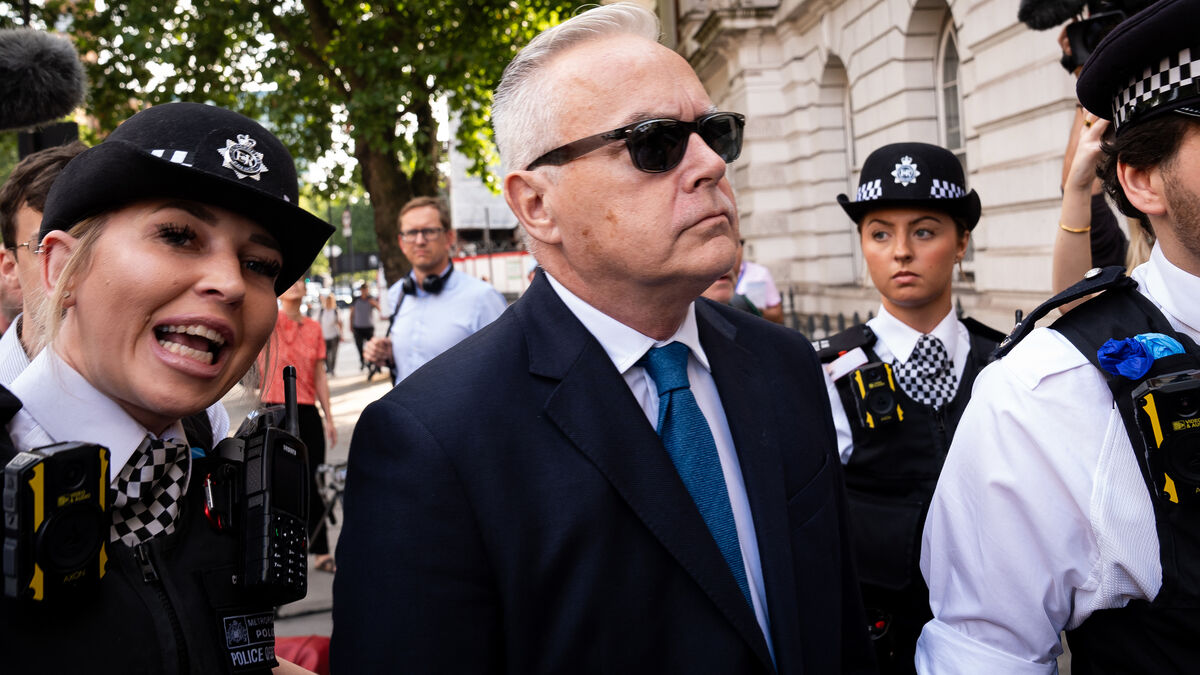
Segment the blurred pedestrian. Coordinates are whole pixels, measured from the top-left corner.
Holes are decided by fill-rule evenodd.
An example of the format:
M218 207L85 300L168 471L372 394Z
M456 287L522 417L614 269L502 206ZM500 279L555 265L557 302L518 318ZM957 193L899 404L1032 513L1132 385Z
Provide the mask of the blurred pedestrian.
M374 336L376 313L381 311L378 301L371 295L370 286L363 281L358 287L358 295L353 300L351 306L351 327L356 346L360 359L360 370L366 369L369 363L364 354L364 344Z
M319 321L322 330L322 334L326 347L325 366L326 374L333 374L335 368L339 344L342 340L343 322L340 316L335 299L331 293L321 295L319 315Z
M325 363L326 347L320 323L302 315L301 306L305 292L305 283L301 277L280 296L280 308L269 348L263 352L270 360L260 359L260 366L263 374L261 400L265 405L283 405L284 400L283 366L291 365L296 368L296 390L299 436L308 450L309 490L307 525L310 536L309 553L314 555L314 567L320 571L333 572L335 568L328 544L327 529L318 527L325 512L316 478L317 468L326 461L326 436L330 447L336 444L336 426L333 418Z
M450 256L457 240L445 202L436 197L416 197L403 206L399 218L399 245L412 266L411 272L391 287L388 293L390 316L388 329L383 337L372 340L366 349L367 361L390 368L393 383L402 380L427 362L495 320L506 309L505 299L490 284L455 270Z

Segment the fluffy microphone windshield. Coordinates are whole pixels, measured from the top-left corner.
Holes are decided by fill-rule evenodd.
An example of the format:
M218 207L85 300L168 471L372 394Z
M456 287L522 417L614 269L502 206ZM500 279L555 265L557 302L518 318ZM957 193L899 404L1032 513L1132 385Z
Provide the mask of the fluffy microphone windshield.
M86 90L83 69L73 45L67 40L44 32L27 29L0 29L0 130L27 128L52 122L68 114L82 102Z

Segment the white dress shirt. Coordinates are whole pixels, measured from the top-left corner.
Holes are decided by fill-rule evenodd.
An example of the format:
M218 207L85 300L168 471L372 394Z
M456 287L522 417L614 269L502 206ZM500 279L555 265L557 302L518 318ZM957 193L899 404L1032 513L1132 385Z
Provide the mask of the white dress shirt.
M22 408L8 425L8 431L17 449L24 451L59 442L75 441L96 443L110 449L110 482L116 477L149 432L131 417L115 402L94 387L56 354L51 347L41 351L9 388L22 402ZM185 440L182 424L175 422L160 438L167 440Z
M401 282L397 282L388 292L389 310L397 313L389 335L392 344L396 381L399 382L423 365L496 319L506 308L505 298L489 284L456 270L447 279L441 292L435 295L418 288L416 295L403 295L400 291ZM393 309L399 301L399 310Z
M29 365L30 361L20 340L20 335L23 313L15 318L0 338L0 385L9 386L24 369Z
M1055 673L1060 630L1078 627L1096 610L1125 606L1132 599L1153 600L1161 585L1160 554L1150 496L1111 392L1100 372L1056 330L1036 329L1002 360L989 366L979 376L945 464L925 526L921 560L935 619L926 625L918 643L916 661L920 673ZM1159 307L1176 330L1200 340L1200 279L1170 264L1156 245L1149 261L1132 272L1141 292Z
M689 382L696 401L707 421L715 441L734 518L754 611L773 658L774 653L770 635L764 586L755 528L741 471L730 430L709 364L699 340L694 303L689 307L685 320L673 336L665 340L657 341L614 319L580 299L547 273L546 277L561 300L601 345L629 387L652 428L657 427L659 398L656 385L646 369L635 364L652 348L675 342L684 343L690 350L687 369Z
M922 333L904 323L891 314L881 305L877 315L866 322L878 338L872 349L881 361L895 366L908 361ZM856 349L823 368L836 432L841 463L848 464L853 452L853 440L851 426L835 383L835 378L839 379L868 361L861 350ZM930 333L942 342L953 365L957 382L961 383L970 351L970 337L966 326L958 320L952 304L952 309Z

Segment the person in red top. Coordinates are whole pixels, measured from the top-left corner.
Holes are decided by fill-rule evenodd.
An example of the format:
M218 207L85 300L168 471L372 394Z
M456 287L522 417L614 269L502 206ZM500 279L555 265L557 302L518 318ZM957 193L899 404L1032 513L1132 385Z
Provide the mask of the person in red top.
M336 444L336 431L332 417L328 382L324 365L326 348L320 323L302 315L300 308L305 292L304 281L302 277L280 296L280 310L269 346L262 354L270 360L268 365L260 358L263 377L262 404L267 405L282 404L284 400L282 372L285 365L293 365L296 369L296 392L300 438L307 446L310 477L310 495L319 495L315 477L316 468L325 461L326 435L330 446ZM314 564L317 570L333 572L335 568L324 529L310 540L310 553L315 554ZM314 532L323 515L323 506L320 499L310 498L307 527L310 533ZM318 401L324 414L324 425L316 405Z

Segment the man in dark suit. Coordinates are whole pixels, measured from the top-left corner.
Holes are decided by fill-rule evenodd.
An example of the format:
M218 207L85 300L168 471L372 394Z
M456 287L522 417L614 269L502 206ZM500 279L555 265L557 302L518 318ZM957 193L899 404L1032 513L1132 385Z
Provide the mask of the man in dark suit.
M332 655L335 672L588 673L829 673L869 671L872 665L848 548L842 483L828 402L814 353L800 334L696 297L734 263L737 239L732 191L724 171L741 149L742 117L716 111L687 61L655 42L659 26L651 13L624 3L590 10L539 36L509 66L495 96L493 120L506 171L505 196L527 233L542 269L525 295L495 322L434 360L364 411L352 440L335 593Z

